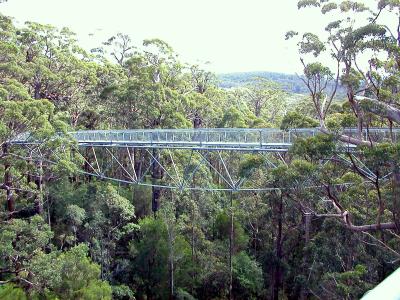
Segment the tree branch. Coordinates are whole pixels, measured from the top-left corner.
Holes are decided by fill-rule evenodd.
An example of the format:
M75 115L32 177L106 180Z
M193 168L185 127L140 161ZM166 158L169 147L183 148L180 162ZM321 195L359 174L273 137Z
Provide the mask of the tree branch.
M336 210L338 214L314 215L318 217L318 216L325 217L323 216L341 218L347 228L353 231L359 232L372 231L382 230L395 229L397 228L395 222L382 223L378 224L358 225L354 225L351 220L350 213L341 206L337 197L333 194L329 185L325 186L327 193L327 195Z
M355 96L355 100L359 103L361 108L366 111L385 118L389 119L389 120L400 124L400 110L383 102L371 98L359 96Z

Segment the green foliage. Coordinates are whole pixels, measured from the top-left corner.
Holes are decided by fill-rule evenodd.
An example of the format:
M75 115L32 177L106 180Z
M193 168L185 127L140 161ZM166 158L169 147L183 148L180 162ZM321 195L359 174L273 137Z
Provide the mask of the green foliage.
M240 299L255 299L260 296L263 289L263 273L261 268L257 262L242 251L235 256L233 262L233 272L235 283L238 285L234 287Z
M322 65L321 63L317 62L315 63L311 63L306 66L304 70L304 73L307 78L312 78L316 76L322 76L320 77L327 76L331 76L333 75L329 68Z
M397 0L380 0L378 4L378 8L381 9L383 9L387 7L392 10L393 9L400 6L400 2Z
M373 147L368 147L364 146L360 148L365 156L365 162L367 166L376 172L381 173L385 173L385 169L394 169L400 165L399 159L400 155L400 148L399 144L382 143Z
M116 218L121 219L124 221L129 221L135 216L134 212L134 208L132 204L125 198L119 195L116 189L110 184L105 187L101 186L98 193L99 197L99 200L105 203L108 209L109 215L111 219Z
M18 287L13 284L6 284L2 286L0 286L0 298L6 300L27 300L28 298L24 290L23 289Z
M298 5L297 3L298 9L310 6L315 7L319 7L320 5L319 1L317 0L300 0L302 1L298 1Z
M74 299L79 296L82 299L110 299L111 290L108 284L98 280L100 273L99 267L91 262L87 257L88 247L82 244L66 252L62 253L55 251L45 254L43 251L44 247L49 245L50 238L54 235L39 216L35 216L30 221L16 220L11 220L7 226L3 226L0 237L1 243L0 253L1 257L2 267L15 271L21 279L33 280L33 288L30 293L50 296L51 295L68 299ZM9 287L2 292L13 297L25 297L16 289ZM28 274L36 274L33 278ZM18 256L17 260L10 258Z
M367 272L367 268L363 265L360 264L355 266L354 270L350 270L345 272L339 273L328 273L324 275L322 284L326 286L338 297L344 299L352 299L362 297L365 291L372 287L368 282L363 280Z
M15 219L10 220L2 224L0 231L0 266L3 268L13 270L19 272L29 261L34 253L42 249L48 245L53 235L49 227L40 216L35 216L29 220Z
M242 112L237 109L232 107L233 108L228 109L224 114L221 122L220 127L237 128L244 128L248 126L246 126L245 117Z
M0 101L0 108L3 112L0 119L2 129L0 139L3 141L7 140L21 133L30 132L33 138L43 139L48 137L54 135L55 131L50 121L53 118L54 108L53 104L46 100L29 100L20 102L12 101Z
M177 289L179 290L177 291L175 296L177 300L195 300L196 298L191 295L187 292L181 289Z
M309 91L299 76L295 75L272 72L242 72L238 73L227 73L218 75L219 87L226 89L235 88L246 86L250 84L254 81L254 78L264 78L267 80L277 83L285 92L293 94L309 94ZM339 95L345 95L345 92L340 86L338 90ZM295 38L294 33L290 32L288 37ZM328 86L331 90L333 87L330 82Z
M74 225L81 226L86 216L86 214L85 210L76 205L69 205L66 210L65 216L67 221Z
M39 294L46 294L50 293L58 297L65 299L111 299L111 286L106 282L99 280L100 274L100 267L92 262L87 256L88 252L88 248L85 244L80 244L63 253L55 253L45 254L41 252L34 256L30 265L31 270L35 275L35 286Z
M353 69L352 68L349 74L347 74L343 75L341 79L343 85L353 86L355 88L359 88L362 79L363 79L361 74L355 70Z
M161 219L156 219L149 217L143 219L139 221L141 239L130 244L130 253L134 259L135 266L139 288L143 291L147 290L156 297L161 297L167 293L168 264L167 263L168 259L167 230L166 226Z
M293 31L288 31L285 35L285 40L289 40L289 39L293 38L293 37L298 35L298 32L296 32L292 30Z
M243 161L241 163L239 167L239 173L240 177L244 178L249 177L253 170L258 168L262 166L266 162L265 158L257 156L247 155Z
M357 121L356 117L352 114L348 113L336 113L329 115L329 116L326 121L326 124L328 128L332 130L332 132L339 132L341 129L346 128L354 127L357 125Z
M127 300L135 300L135 294L128 286L124 285L119 285L117 286L112 286L112 293L113 299L122 300L126 299Z
M303 114L301 114L297 112L288 112L284 117L281 123L280 128L282 130L287 130L295 128L311 128L316 127L319 125L317 121Z
M286 166L280 166L273 170L271 172L270 176L276 186L283 188L289 188L287 189L296 188L302 189L302 186L299 186L299 182L302 182L307 180L311 180L315 175L315 166L307 161L303 160L294 160L290 167Z
M342 24L342 20L338 20L336 21L330 22L325 28L326 31L331 32L333 31L331 30L334 30L339 29L341 24Z
M337 4L333 2L329 2L329 3L324 4L321 9L321 11L324 15L325 14L332 11L333 10L337 9L338 7L338 5Z
M300 49L300 53L307 54L307 53L311 53L316 57L320 55L326 48L324 44L319 38L318 36L312 33L305 33L302 40L299 44Z
M293 155L296 155L301 157L305 157L315 161L324 158L328 157L334 153L332 152L336 149L336 144L333 136L323 134L319 134L314 137L303 139L300 138L296 140L292 147L290 151Z
M363 3L362 2L346 1L342 1L340 5L340 8L342 12L347 12L351 10L352 10L355 12L361 12L367 10L367 6Z
M225 212L221 212L216 216L214 228L214 234L217 239L228 240L230 235L231 227L231 220L230 215ZM245 248L247 244L249 239L240 223L234 222L233 233L234 231L234 246L237 252Z

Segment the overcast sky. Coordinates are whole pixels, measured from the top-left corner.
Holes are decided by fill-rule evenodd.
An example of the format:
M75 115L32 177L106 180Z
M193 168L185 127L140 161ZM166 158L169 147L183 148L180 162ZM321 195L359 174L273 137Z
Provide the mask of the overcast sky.
M0 5L0 10L3 14L14 17L19 27L27 20L54 25L58 27L68 27L78 34L81 45L89 49L95 47L112 35L118 32L127 33L138 44L145 38L160 38L169 43L180 56L183 61L193 63L210 61L209 69L218 73L225 72L258 71L262 70L292 73L301 71L296 48L283 39L285 32L292 29L302 32L324 26L321 18L307 10L297 11L297 0L10 0Z

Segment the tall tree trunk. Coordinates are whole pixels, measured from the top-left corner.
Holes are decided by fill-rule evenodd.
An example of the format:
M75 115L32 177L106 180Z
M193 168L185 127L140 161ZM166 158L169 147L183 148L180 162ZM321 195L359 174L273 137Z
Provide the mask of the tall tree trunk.
M352 86L348 86L347 89L347 96L350 104L352 108L353 112L357 118L357 137L361 142L363 139L363 112L358 102L356 97ZM350 65L348 65L346 71L346 75L350 75Z
M255 113L254 113L256 117L260 117L261 113L261 101L259 100L258 99L255 103L255 107L254 109Z
M193 120L193 127L196 129L201 127L202 125L202 118L196 113L195 112L195 116Z
M304 234L305 244L306 245L308 244L310 240L311 222L312 214L308 213L307 212L304 216L304 220L305 224L304 228L305 230Z
M171 238L169 238L169 246L170 250L169 257L169 276L170 280L169 284L170 290L169 295L169 299L172 300L174 299L174 248Z
M310 213L305 213L303 218L304 222L304 238L303 259L303 272L306 273L308 268L307 269L308 263L307 247L308 245L310 240L311 222L312 214ZM300 295L300 300L304 300L308 298L308 293L307 289L305 285L304 284L301 288Z
M91 159L91 153L89 152L89 148L85 148L82 152L84 151L85 152L84 157L88 158L86 159L85 159L82 166L84 171L88 173L87 175L84 175L84 180L85 182L89 182L92 180L92 176L90 175L89 174L93 172L93 170L90 165L88 161ZM79 153L79 150L78 151Z
M232 300L234 299L233 294L233 258L234 238L234 220L233 199L233 193L231 190L230 195L230 226L229 247L229 295L229 299Z
M254 252L254 256L257 260L258 256L258 251L257 253L258 247L258 242L259 224L259 220L257 216L255 219L255 223L254 228L252 234L252 243ZM256 206L254 207L258 208L259 206L259 199L260 198L256 197Z
M163 174L162 169L159 163L160 161L160 154L158 150L157 149L153 149L153 157L158 161L154 161L152 165L152 177L153 183L154 185L159 184L158 180L162 178ZM159 208L159 203L161 195L161 188L154 186L152 188L152 210L154 215L156 216L156 214Z
M40 173L36 176L35 183L36 184L38 193L37 193L34 204L36 214L42 214L43 212L43 162L40 160L38 163L38 173Z
M140 149L138 148L134 148L134 152L135 164L134 164L136 175L137 173L138 181L140 177L141 179L142 173L142 169L145 158L144 152Z
M396 231L400 233L400 168L396 165L393 170L393 197L393 211L394 209L393 216L394 222L396 226Z
M191 293L193 296L194 292L194 287L196 275L195 272L195 264L196 260L195 253L195 206L194 201L192 202L191 217L191 252L192 270L192 274ZM194 198L195 198L195 194L193 191L192 196Z
M4 165L4 184L6 192L7 210L11 217L13 215L12 214L15 210L15 201L12 189L12 177L10 169L11 169L11 164L6 161ZM7 155L9 152L9 145L8 143L4 143L2 147L3 154L5 155L5 159L7 160Z
M41 89L41 85L42 86L40 81L39 80L35 80L34 87L34 99L40 99L41 97L40 93Z
M283 256L282 241L282 235L283 213L283 194L279 194L276 212L277 218L277 231L275 245L275 249L276 261L275 265L273 269L272 290L272 300L279 300L279 291L281 286L282 274L281 261Z

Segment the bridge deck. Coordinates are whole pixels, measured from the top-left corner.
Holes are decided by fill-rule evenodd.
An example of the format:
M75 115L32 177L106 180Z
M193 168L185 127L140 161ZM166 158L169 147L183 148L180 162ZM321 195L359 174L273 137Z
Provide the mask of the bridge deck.
M288 131L284 131L277 129L249 129L227 128L217 128L215 129L149 129L127 130L94 130L70 132L71 136L76 139L80 146L109 147L163 148L186 149L223 150L252 151L287 151L295 140L300 137L305 138L314 136L320 132L318 128L295 129ZM363 138L366 140L371 140L375 142L389 141L392 137L396 140L400 133L400 129L396 128L391 131L386 128L373 128L363 132ZM25 136L13 141L13 143L27 144L30 139ZM351 128L344 130L343 134L356 137L356 130ZM342 144L343 147L355 147L352 145Z
M72 133L73 137L77 140L80 145L101 146L110 146L158 148L173 148L219 150L260 151L283 151L289 149L294 140L300 137L306 138L317 135L320 129L316 128L295 129L288 131L284 131L277 129L249 129L227 128L220 128L218 129L150 129L144 130L80 131ZM363 134L366 141L368 139L367 135L374 141L378 142L386 139L390 140L391 134L389 129L370 129L367 134L366 129ZM350 136L356 136L356 129L348 129L343 133ZM400 133L400 129L396 129L392 132L396 136ZM346 146L354 147L351 145L343 145Z

